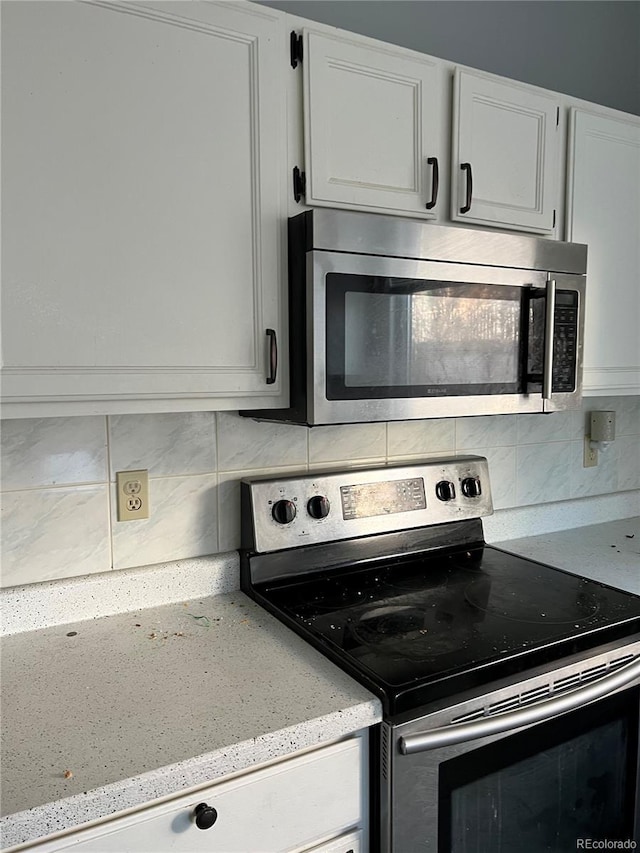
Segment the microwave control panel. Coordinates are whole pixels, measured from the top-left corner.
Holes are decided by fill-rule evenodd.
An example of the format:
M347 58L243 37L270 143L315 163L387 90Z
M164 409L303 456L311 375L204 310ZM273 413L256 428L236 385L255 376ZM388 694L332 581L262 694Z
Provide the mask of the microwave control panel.
M567 290L558 290L556 294L556 302L554 320L554 349L552 379L552 391L558 393L575 391L576 385L576 371L578 340L578 319L579 297L577 291Z

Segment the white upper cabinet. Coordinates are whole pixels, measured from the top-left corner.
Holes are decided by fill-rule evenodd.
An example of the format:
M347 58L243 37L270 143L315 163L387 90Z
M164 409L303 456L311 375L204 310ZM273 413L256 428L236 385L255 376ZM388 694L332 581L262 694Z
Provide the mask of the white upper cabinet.
M571 109L567 206L567 239L588 244L586 321L584 357L584 389L594 394L639 394L640 388L640 119L629 116L616 118L580 109Z
M281 205L286 188L283 54L287 44L277 15L252 4L31 2L2 4L3 344L5 415L55 414L61 402L65 413L229 408L282 405L281 376L267 385L275 367L272 330L282 336L284 218Z
M558 189L557 180L559 99L531 87L457 69L455 75L454 91L451 214L453 220L542 233L552 233L555 225Z
M436 217L438 210L438 174L441 159L438 133L441 125L439 67L433 60L390 45L373 45L359 36L350 40L305 30L303 63L306 201L309 205L334 206L403 213L428 218Z
M559 99L537 88L459 69L455 70L453 108L450 114L449 67L443 61L357 36L350 38L303 28L303 79L305 178L304 201L311 206L338 206L448 221L449 216L456 221L545 234L554 233L559 193L557 173L560 134L558 130ZM453 135L451 162L448 149Z

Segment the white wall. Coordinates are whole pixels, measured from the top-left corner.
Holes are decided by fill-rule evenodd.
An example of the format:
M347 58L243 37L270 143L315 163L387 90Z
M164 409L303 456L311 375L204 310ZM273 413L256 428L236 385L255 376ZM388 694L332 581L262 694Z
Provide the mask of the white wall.
M258 423L231 413L200 413L10 420L2 423L2 582L4 586L163 562L236 549L239 545L238 481L246 474L371 463L382 464L468 451L488 456L496 508L531 505L640 488L640 397L585 399L583 411L546 415L502 416L313 428ZM149 469L151 519L121 523L115 520L114 473L119 470ZM582 468L582 439L586 412L595 409L616 409L618 438L596 468Z

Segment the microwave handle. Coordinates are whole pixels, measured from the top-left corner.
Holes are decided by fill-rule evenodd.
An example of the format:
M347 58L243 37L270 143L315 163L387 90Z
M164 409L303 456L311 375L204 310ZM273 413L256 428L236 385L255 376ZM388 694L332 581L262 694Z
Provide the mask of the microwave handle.
M633 682L640 677L640 658L636 657L630 663L590 684L531 706L466 723L456 724L398 738L399 750L401 754L408 755L424 751L453 745L543 722L607 696Z
M523 341L527 341L529 337L529 307L532 300L544 300L545 307L544 324L540 334L542 355L542 372L529 373L527 369L527 350L523 354L523 381L526 388L531 383L536 383L542 386L542 399L547 400L551 398L553 373L555 302L556 298L556 280L548 278L545 288L531 287L525 297L523 315Z
M556 292L556 279L548 279L546 286L545 332L544 345L542 396L543 400L550 400L552 396L553 364L554 348L554 327Z

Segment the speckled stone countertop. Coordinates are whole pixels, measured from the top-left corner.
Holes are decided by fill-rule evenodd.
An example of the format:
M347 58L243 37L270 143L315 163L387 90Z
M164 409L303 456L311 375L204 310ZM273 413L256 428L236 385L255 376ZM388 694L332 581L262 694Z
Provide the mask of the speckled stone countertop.
M631 518L551 533L491 543L497 547L612 586L640 595L640 517Z
M381 720L380 702L239 591L224 594L14 634L3 639L2 656L2 846L11 846L112 814L255 765L355 732Z

